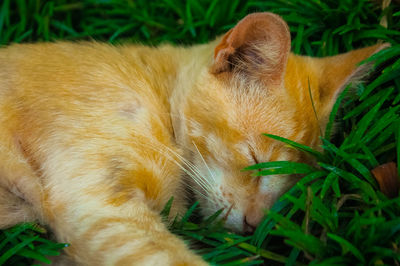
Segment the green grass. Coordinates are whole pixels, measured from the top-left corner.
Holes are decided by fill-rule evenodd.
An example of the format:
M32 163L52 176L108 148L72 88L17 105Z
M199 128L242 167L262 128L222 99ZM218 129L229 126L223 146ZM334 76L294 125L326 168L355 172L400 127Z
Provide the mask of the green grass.
M286 162L263 163L249 170L264 175L271 173L302 173L305 177L274 205L253 235L245 237L231 233L224 229L217 215L201 222L194 222L191 217L197 206L192 207L184 218L173 223L171 230L189 240L205 259L215 264L233 265L276 264L294 265L299 264L326 265L342 264L367 265L395 265L400 263L400 198L389 199L379 191L378 185L370 172L375 166L392 161L400 163L400 7L393 2L383 11L376 1L362 0L291 0L245 1L234 0L140 1L94 0L80 1L55 0L51 1L3 0L0 4L0 44L4 45L15 42L94 39L112 42L131 41L155 44L165 41L180 44L186 44L206 42L230 28L241 18L254 11L271 11L282 15L289 24L292 34L292 49L296 53L318 56L331 55L372 44L379 40L392 43L392 47L375 56L376 73L368 82L358 85L353 93L343 92L335 106L327 129L322 138L324 152L318 152L296 143L271 135L264 136L277 139L296 149L301 150L317 160L318 167ZM26 263L26 258L33 258L47 262L42 256L55 254L63 244L52 244L44 240L39 232L31 225L23 225L0 233L0 261L16 265ZM387 21L387 28L379 25L383 15ZM334 122L337 133L331 134Z

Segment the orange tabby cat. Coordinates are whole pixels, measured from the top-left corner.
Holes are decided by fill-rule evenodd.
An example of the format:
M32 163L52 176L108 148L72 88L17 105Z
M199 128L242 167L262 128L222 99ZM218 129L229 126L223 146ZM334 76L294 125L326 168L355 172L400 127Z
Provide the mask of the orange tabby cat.
M0 50L0 210L0 229L20 222L36 220L52 229L58 241L71 243L65 252L79 265L205 265L204 261L187 248L183 241L168 231L159 214L168 200L174 196L171 217L184 212L186 203L185 191L190 185L201 204L204 216L223 208L227 217L226 226L236 231L252 232L262 218L263 212L296 180L289 176L252 177L240 169L258 162L282 160L307 161L297 151L260 135L269 132L318 149L320 128L325 128L329 114L338 94L348 82L366 72L366 67L357 67L358 63L384 47L379 45L353 51L347 54L319 59L290 54L290 35L287 25L279 16L269 13L256 13L247 16L217 42L185 48L166 45L155 48L133 45L114 46L96 43L50 43L14 45ZM309 93L309 84L318 119L315 117Z

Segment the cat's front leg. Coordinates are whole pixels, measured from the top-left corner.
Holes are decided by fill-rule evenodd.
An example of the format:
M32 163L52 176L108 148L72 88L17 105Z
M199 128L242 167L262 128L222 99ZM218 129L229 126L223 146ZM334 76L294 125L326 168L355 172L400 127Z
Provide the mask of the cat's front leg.
M162 222L159 214L149 209L141 200L117 207L104 205L102 208L93 208L91 212L79 217L75 216L75 222L61 214L54 218L55 232L59 240L69 242L70 246L66 249L66 253L75 261L79 264L86 265L207 265L200 256L196 255L193 251L189 250L183 241L168 231ZM90 200L85 202L86 206L99 206L98 202L90 202Z

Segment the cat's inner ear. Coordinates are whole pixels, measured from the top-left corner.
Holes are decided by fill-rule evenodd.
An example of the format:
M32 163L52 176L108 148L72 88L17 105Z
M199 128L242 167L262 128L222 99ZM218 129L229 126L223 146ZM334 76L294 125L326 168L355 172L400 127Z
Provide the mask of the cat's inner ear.
M225 74L232 75L242 75L243 78L255 79L269 85L277 85L282 84L285 70L290 50L290 34L289 29L285 21L277 15L270 13L253 13L244 18L233 28L224 35L219 44L215 47L214 60L210 72L216 75Z

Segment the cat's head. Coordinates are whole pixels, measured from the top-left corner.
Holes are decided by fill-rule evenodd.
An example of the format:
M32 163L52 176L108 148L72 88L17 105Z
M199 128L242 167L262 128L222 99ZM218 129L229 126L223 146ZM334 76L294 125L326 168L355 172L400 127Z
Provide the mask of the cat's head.
M288 26L279 16L269 13L256 13L247 16L232 29L226 33L215 48L213 62L195 85L186 99L184 111L184 130L186 134L186 148L190 150L190 160L193 166L188 166L196 177L193 187L205 215L210 215L223 207L227 226L237 231L253 231L263 216L264 210L270 208L275 201L297 181L297 177L280 175L260 177L251 176L251 172L241 170L247 166L266 161L295 161L310 162L308 158L296 150L262 135L262 133L274 134L318 149L320 132L324 132L332 106L345 85L365 74L368 68L357 64L386 45L377 45L333 57L317 58L297 56L290 53L290 34Z

